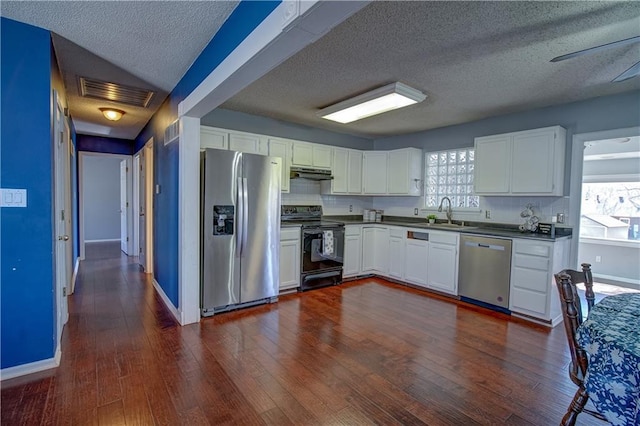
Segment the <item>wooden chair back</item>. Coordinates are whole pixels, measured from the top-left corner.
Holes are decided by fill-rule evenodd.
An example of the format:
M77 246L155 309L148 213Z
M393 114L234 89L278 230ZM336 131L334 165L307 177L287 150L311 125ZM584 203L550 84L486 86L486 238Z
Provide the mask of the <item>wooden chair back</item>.
M583 320L582 310L580 297L576 287L577 283L585 283L585 298L587 302L588 312L593 307L595 297L593 291L593 280L590 267L591 265L587 263L582 263L582 271L578 271L566 269L554 275L560 297L565 329L567 335L572 361L570 368L570 377L578 386L582 386L583 377L586 373L588 362L587 355L583 348L579 347L576 342L576 334L578 327L582 324Z

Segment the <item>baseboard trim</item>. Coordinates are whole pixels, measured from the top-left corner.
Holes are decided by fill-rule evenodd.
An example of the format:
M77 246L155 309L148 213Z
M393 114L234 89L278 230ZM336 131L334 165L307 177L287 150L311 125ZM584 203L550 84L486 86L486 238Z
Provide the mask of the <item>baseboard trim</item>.
M595 282L600 282L604 284L614 285L631 289L640 289L640 281L623 277L601 274L593 273L593 277Z
M75 290L75 287L79 268L80 262L80 258L78 257L75 262L74 268L71 281L71 286L69 294L73 294Z
M179 324L182 324L181 315L179 311L172 303L164 291L154 277L153 281L153 285L155 289L160 296L163 302L168 309Z
M118 239L95 239L91 240L85 240L85 243L89 243L106 242L119 242L122 240Z
M54 357L47 359L34 362L6 368L0 370L0 381L2 381L50 369L56 368L60 365L61 355L61 349L59 344Z

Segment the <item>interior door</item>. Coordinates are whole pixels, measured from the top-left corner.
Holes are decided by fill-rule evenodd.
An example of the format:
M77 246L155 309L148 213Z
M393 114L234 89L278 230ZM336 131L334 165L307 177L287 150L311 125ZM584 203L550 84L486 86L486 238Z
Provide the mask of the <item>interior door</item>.
M138 190L139 192L139 206L138 219L139 223L138 230L139 228L138 248L139 264L146 270L146 216L145 218L146 210L146 174L145 153L146 149L141 149L139 158L140 166L138 171L139 175L139 180L138 178L139 186Z
M127 161L123 159L120 163L120 217L121 235L120 239L121 243L121 249L125 254L129 254L128 243L128 228L127 223L128 213L127 190Z
M54 119L55 171L54 205L55 225L55 243L56 277L57 343L60 342L63 328L68 319L67 286L70 280L68 262L71 243L69 234L70 230L70 210L66 207L70 205L69 176L69 153L68 142L65 136L64 116L56 94L56 106Z

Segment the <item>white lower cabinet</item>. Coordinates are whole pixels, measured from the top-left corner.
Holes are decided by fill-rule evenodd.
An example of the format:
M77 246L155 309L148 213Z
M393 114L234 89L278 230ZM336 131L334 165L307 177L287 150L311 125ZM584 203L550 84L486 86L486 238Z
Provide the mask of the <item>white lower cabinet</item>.
M510 296L510 311L521 314L555 325L561 321L562 316L559 297L553 274L568 267L569 239L559 240L555 242L549 242L520 239L513 239Z
M282 228L280 238L280 282L279 289L282 290L294 289L300 286L300 269L301 237L300 233L301 231L299 227L293 228Z
M458 255L459 233L437 232L430 232L429 253L427 265L428 273L428 287L443 292L455 295L458 295Z
M388 275L389 277L401 280L404 278L405 263L405 237L406 231L402 228L389 228L389 264Z
M428 271L429 242L424 240L408 238L406 241L404 271L405 280L410 283L425 287L427 287Z
M362 273L378 273L384 276L387 275L389 264L389 233L387 227L375 226L363 226L362 231Z
M343 276L345 278L353 277L361 274L362 270L361 265L362 241L361 230L362 232L361 226L357 225L347 225L345 228L345 242L344 253Z

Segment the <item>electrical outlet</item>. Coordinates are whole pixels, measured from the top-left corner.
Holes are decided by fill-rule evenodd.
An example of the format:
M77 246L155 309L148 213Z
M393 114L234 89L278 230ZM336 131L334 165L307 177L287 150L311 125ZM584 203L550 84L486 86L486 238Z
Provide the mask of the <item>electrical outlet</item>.
M416 217L419 213L419 212L418 208L414 208L414 215L416 215Z
M349 212L353 212L353 205L350 204L349 207Z
M491 212L490 210L486 210L485 213L485 218L487 219L491 219Z
M596 256L595 259L596 263L600 263L601 261L601 256Z

